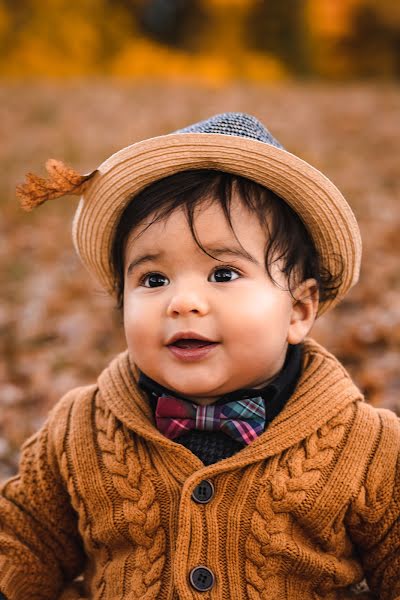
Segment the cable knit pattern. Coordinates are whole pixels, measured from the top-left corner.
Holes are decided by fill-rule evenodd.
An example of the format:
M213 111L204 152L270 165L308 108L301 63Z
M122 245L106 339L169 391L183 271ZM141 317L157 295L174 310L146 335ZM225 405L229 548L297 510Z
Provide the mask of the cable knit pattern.
M207 466L186 447L164 437L156 428L147 397L137 385L137 371L126 352L119 354L101 374L96 384L71 391L53 408L44 427L23 446L19 475L2 486L0 496L0 590L8 600L156 600L303 600L400 599L400 422L393 413L368 406L337 359L310 339L305 343L302 373L294 394L262 435L234 455ZM210 591L198 592L190 581L190 571L202 564L211 570L216 580ZM212 483L215 492L207 503L196 503L193 494L204 479ZM365 578L371 591L359 584Z
M279 580L276 576L277 570L282 569L284 574L299 570L302 578L314 583L317 575L315 549L303 547L300 553L302 540L297 540L295 521L290 515L296 514L296 509L304 503L324 477L335 456L335 450L339 447L345 432L344 424L348 419L350 409L346 409L295 447L284 452L281 456L275 457L269 462L261 481L262 490L258 496L252 520L251 534L246 542L247 558L246 572L249 583L248 590L249 597L276 600L285 597L285 579ZM286 555L285 564L281 560L282 555ZM288 531L293 539L288 541Z
M155 600L158 596L161 584L161 576L165 561L166 548L164 531L160 524L160 509L153 486L149 478L143 477L143 470L139 460L139 453L132 440L127 429L115 417L110 410L101 403L98 396L96 404L96 426L98 433L98 440L104 463L111 474L114 487L122 501L122 512L125 524L128 528L134 550L130 559L133 565L131 594L129 598L134 598L146 600Z

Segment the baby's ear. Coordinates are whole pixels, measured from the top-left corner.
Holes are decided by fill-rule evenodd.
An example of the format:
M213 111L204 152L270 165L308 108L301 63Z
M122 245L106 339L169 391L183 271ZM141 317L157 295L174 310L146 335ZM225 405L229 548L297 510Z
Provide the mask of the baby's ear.
M291 344L297 344L303 341L311 329L317 314L319 302L319 293L317 281L310 278L300 283L293 292L294 297L287 341Z

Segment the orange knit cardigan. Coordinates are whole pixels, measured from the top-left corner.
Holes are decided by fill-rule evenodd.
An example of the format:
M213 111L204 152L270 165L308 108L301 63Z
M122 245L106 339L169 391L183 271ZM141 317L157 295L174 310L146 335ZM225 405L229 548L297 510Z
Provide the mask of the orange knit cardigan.
M369 593L357 595L353 586L365 577L371 589L381 600L400 599L400 429L397 417L389 410L377 410L363 402L362 396L336 358L310 339L306 342L301 379L288 404L259 438L233 456L207 467L184 446L164 437L155 427L146 396L137 387L137 371L124 351L100 374L97 384L72 390L56 405L42 429L24 444L19 474L3 485L0 496L0 589L9 600L67 600L86 598L93 600L262 600L326 600L374 597ZM202 564L214 573L214 586L208 591L196 591L190 580L190 571ZM192 492L203 479L212 482L216 494L204 505L193 500Z

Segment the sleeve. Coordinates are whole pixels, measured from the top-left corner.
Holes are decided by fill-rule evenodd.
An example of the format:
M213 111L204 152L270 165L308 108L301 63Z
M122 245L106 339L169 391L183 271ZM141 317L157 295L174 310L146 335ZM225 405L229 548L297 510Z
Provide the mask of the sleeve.
M364 568L366 579L371 590L381 600L400 600L400 422L394 414L386 410L379 410L379 432L376 439L374 451L371 457L361 490L351 506L347 516L347 529L352 540L355 545Z
M22 450L18 475L7 481L0 489L0 590L7 600L19 600L24 597L33 600L55 600L66 583L71 581L82 571L85 559L82 544L78 530L77 515L71 505L64 479L61 475L53 437L62 435L65 428L70 402L63 402L60 408L53 412L41 430L24 443ZM58 423L56 427L51 427L51 421Z

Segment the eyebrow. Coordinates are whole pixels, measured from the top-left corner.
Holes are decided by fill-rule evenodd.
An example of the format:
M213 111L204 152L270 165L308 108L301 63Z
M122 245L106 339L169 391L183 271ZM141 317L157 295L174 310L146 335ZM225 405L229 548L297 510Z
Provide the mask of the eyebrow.
M132 261L130 263L127 270L127 276L129 276L133 271L136 268L142 264L160 259L165 253L163 252L159 252L157 253L140 255Z
M204 246L205 250L214 256L219 257L217 256L226 255L236 257L243 258L259 266L260 265L257 259L254 257L243 248L239 247L238 248L225 246L223 247L214 247L210 246L208 247Z
M225 246L222 247L204 246L204 249L214 257L225 255L242 258L256 265L260 266L260 262L243 248L237 248ZM161 259L165 254L164 250L156 253L140 255L130 262L127 271L127 277L131 274L135 268L145 263Z

